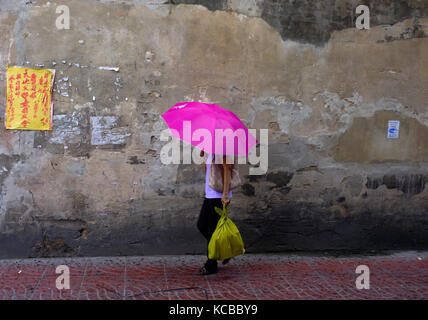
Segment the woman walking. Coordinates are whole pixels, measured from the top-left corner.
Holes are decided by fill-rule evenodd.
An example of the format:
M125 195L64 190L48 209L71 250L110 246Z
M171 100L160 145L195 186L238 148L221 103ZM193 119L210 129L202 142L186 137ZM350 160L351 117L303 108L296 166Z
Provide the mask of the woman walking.
M245 125L234 113L215 104L204 103L196 101L192 102L182 102L178 103L161 115L171 131L172 136L196 147L201 148L201 143L200 139L194 139L195 135L199 137L202 129L209 133L211 137L217 137L216 130L222 130L223 135L221 139L225 138L228 142L230 137L234 141L232 151L227 147L227 154L231 156L247 156L249 152L258 142ZM219 164L212 164L213 157L210 154L225 154L224 144L216 143L215 139L211 139L211 143L205 142L205 135L203 135L204 139L204 144L202 149L209 153L205 166L206 171L205 192L205 197L198 221L197 226L209 244L212 235L215 230L220 217L215 211L215 207L221 208L228 205L232 196L230 185L231 180L238 181L232 174L234 164L227 164L225 155ZM211 165L218 165L222 167L222 176L223 188L222 192L218 192L209 187L209 177ZM217 260L208 259L205 264L200 270L200 274L205 275L217 272ZM228 263L229 259L225 259L222 264ZM201 157L204 157L204 151L201 151ZM235 137L239 137L236 144Z
M198 229L207 240L207 257L208 255L208 244L220 218L220 216L215 212L214 208L217 207L222 208L224 204L226 207L230 202L232 195L232 191L229 190L230 186L231 176L233 164L227 164L225 155L223 158L222 169L223 167L223 192L218 192L212 189L209 185L209 180L210 166L215 164L213 155L208 155L205 165L205 198L202 206L197 224ZM208 258L203 267L199 271L199 275L209 275L217 272L218 270L217 260L210 259ZM223 260L223 264L225 264L231 259ZM204 151L201 151L201 157L204 157Z

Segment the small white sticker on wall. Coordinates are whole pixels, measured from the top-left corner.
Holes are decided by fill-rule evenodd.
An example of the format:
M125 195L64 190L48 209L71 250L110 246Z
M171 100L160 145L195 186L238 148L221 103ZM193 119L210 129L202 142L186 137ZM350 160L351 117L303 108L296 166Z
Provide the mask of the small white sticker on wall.
M400 121L394 120L389 120L388 123L388 131L387 138L394 139L400 138L399 137L399 133Z

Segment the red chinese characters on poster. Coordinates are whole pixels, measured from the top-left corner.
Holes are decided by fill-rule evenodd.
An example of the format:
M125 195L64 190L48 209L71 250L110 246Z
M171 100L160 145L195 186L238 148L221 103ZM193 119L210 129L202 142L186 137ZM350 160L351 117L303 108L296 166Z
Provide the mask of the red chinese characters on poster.
M9 67L7 70L7 88L5 116L5 123L6 129L41 130L52 130L52 117L53 111L52 94L52 90L55 73L55 70L48 69L48 70L26 68L22 67Z

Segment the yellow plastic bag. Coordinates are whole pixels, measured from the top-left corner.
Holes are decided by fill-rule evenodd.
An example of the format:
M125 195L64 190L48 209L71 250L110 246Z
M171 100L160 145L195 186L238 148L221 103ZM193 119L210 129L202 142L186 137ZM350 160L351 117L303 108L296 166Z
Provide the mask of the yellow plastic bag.
M208 247L208 258L215 260L223 260L237 256L245 253L244 244L238 229L234 223L228 218L227 209L224 205L222 211L219 207L215 207L215 211L221 216L219 220L216 228L210 240Z

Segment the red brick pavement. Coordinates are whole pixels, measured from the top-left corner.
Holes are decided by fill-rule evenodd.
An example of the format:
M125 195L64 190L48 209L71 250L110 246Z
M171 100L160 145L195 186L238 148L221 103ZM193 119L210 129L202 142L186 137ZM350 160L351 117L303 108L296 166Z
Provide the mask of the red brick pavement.
M66 258L44 259L0 260L0 299L37 299L116 299L180 300L265 299L272 300L301 299L428 299L428 252L402 252L380 256L348 256L344 257L289 255L245 255L235 258L226 266L219 265L219 273L207 276L197 276L197 271L204 261L204 256L117 257L107 258ZM358 265L367 265L370 269L370 290L358 290L355 285L355 281L358 276L355 271ZM59 275L55 272L57 265L67 265L70 270L70 290L60 290L56 289L56 280Z

